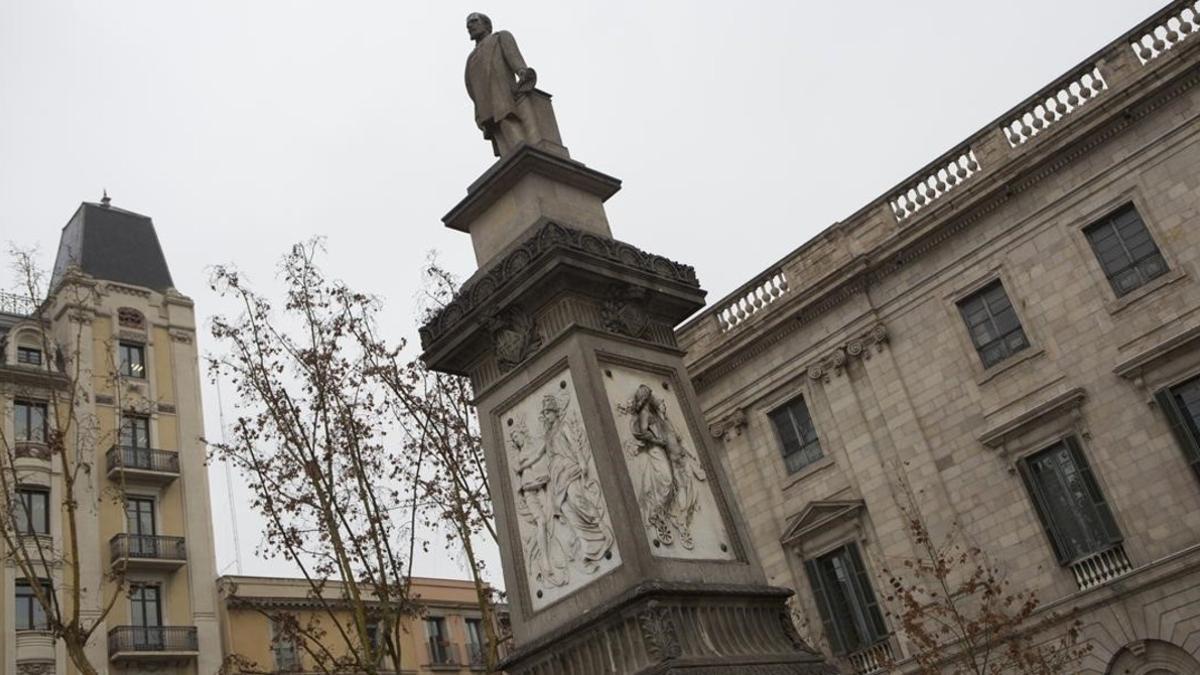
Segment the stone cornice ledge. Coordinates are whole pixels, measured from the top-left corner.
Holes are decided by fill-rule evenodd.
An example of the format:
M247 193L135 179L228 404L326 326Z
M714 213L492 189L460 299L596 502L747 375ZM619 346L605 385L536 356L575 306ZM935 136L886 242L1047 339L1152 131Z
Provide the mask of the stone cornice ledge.
M1144 369L1167 357L1174 351L1189 347L1194 347L1196 342L1200 339L1200 324L1183 331L1120 362L1113 370L1115 374L1123 378L1133 380L1139 379Z
M1055 415L1069 409L1078 408L1086 398L1086 391L1080 387L1076 387L1046 401L1023 413L1005 422L989 427L984 433L979 436L979 441L989 448L996 449L1001 447L1007 439L1019 434L1038 423L1045 418Z

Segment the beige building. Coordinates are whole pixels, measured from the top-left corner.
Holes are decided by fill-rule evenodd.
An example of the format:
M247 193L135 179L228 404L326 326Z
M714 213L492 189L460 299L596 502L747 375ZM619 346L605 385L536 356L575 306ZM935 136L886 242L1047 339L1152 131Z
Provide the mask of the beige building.
M725 440L723 458L771 583L792 587L811 636L841 656L852 672L873 673L889 656L903 662L913 652L883 607L884 568L917 554L902 517L910 488L935 535L946 536L958 522L963 541L982 547L1013 582L1035 589L1045 610L1080 611L1091 652L1080 665L1086 673L1200 673L1200 178L1200 8L1190 2L1173 4L1108 45L871 203L804 244L677 331L712 434Z
M323 602L316 600L307 581L300 579L235 576L224 576L218 579L224 645L227 654L237 655L255 664L256 672L317 672L310 653L316 646L302 644L300 639L282 637L276 633L275 621L285 614L295 618L299 625L315 627L333 635L337 632L327 603L334 603L333 614L340 625L351 625L350 607L344 607L344 616L336 604L344 595L338 583L332 581L323 588L327 599ZM466 580L412 578L410 590L413 598L422 607L422 616L412 618L401 628L400 667L388 662L383 663L384 672L409 675L436 673L446 674L480 672L484 670L486 637L473 583ZM336 636L323 641L321 647L337 658L348 649L345 640Z
M215 568L193 303L175 290L150 218L109 205L107 201L82 204L64 228L47 299L40 310L8 295L0 314L0 404L7 476L26 517L20 524L19 540L38 549L36 571L62 604L71 605L71 561L79 561L81 610L85 626L96 623L117 582L128 583L88 645L87 652L100 673L214 674L221 660L215 587ZM62 643L48 634L45 613L31 592L31 584L9 550L0 553L0 672L24 674L75 673ZM78 552L71 549L62 462L48 451L48 438L59 428L58 419L72 424L66 445L81 467L76 488Z

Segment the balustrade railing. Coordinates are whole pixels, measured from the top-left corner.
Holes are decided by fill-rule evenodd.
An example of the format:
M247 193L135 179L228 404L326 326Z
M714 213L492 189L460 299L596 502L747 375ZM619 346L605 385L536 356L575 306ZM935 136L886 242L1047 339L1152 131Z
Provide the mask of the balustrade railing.
M883 641L856 652L852 653L847 657L853 667L855 675L875 675L884 672L892 658L891 648L889 642Z
M179 474L179 452L157 449L126 446L113 446L106 454L107 470L111 472L118 469L127 469L174 474Z
M38 304L32 297L6 292L0 292L0 313L5 313L26 316L33 314L37 309Z
M1131 47L1143 66L1150 62L1200 30L1200 2L1185 5L1178 13L1168 17L1160 24L1150 27L1147 32L1135 35Z
M786 275L782 269L777 269L764 276L753 285L717 310L715 315L721 332L726 332L745 321L755 314L787 293L789 287Z
M1006 124L1004 128L1004 132L1011 146L1016 147L1027 142L1048 128L1074 112L1086 103L1109 88L1097 65L1092 65L1060 87L1048 92L1031 107Z
M197 628L190 626L119 626L111 629L108 634L108 649L110 656L121 653L186 652L198 652L198 643Z
M930 170L928 175L890 199L889 203L897 220L902 221L944 195L950 190L964 182L979 171L980 166L973 150L968 148L947 161L945 165L935 164Z
M184 537L153 535L125 534L119 534L110 539L110 553L113 561L130 558L169 561L186 561L187 557Z
M1071 564L1070 568L1074 575L1079 590L1086 590L1103 584L1111 580L1130 572L1133 568L1122 545L1119 544L1111 548L1097 553Z

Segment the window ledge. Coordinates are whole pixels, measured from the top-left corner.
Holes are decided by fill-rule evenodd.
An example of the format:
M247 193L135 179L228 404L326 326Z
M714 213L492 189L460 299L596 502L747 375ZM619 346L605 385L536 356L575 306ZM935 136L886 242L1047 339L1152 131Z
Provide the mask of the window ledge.
M1036 358L1042 356L1045 352L1044 348L1037 347L1031 346L1019 352L988 368L977 377L976 381L977 385L982 385L1017 366L1025 362Z
M834 464L833 457L826 455L821 458L807 465L796 472L789 475L782 489L785 492L798 483L810 476Z
M1189 276L1183 269L1175 268L1169 270L1163 274L1122 296L1105 302L1105 309L1111 315L1117 315L1130 306L1161 289L1180 281L1189 280Z

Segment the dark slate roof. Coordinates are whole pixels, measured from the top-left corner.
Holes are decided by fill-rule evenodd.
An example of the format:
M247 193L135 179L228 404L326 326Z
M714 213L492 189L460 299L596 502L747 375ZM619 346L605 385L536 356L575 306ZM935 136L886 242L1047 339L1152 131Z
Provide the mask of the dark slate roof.
M174 285L151 219L146 216L107 205L84 202L63 229L56 259L51 287L55 287L70 265L75 264L85 273L98 279L145 287L162 292Z

